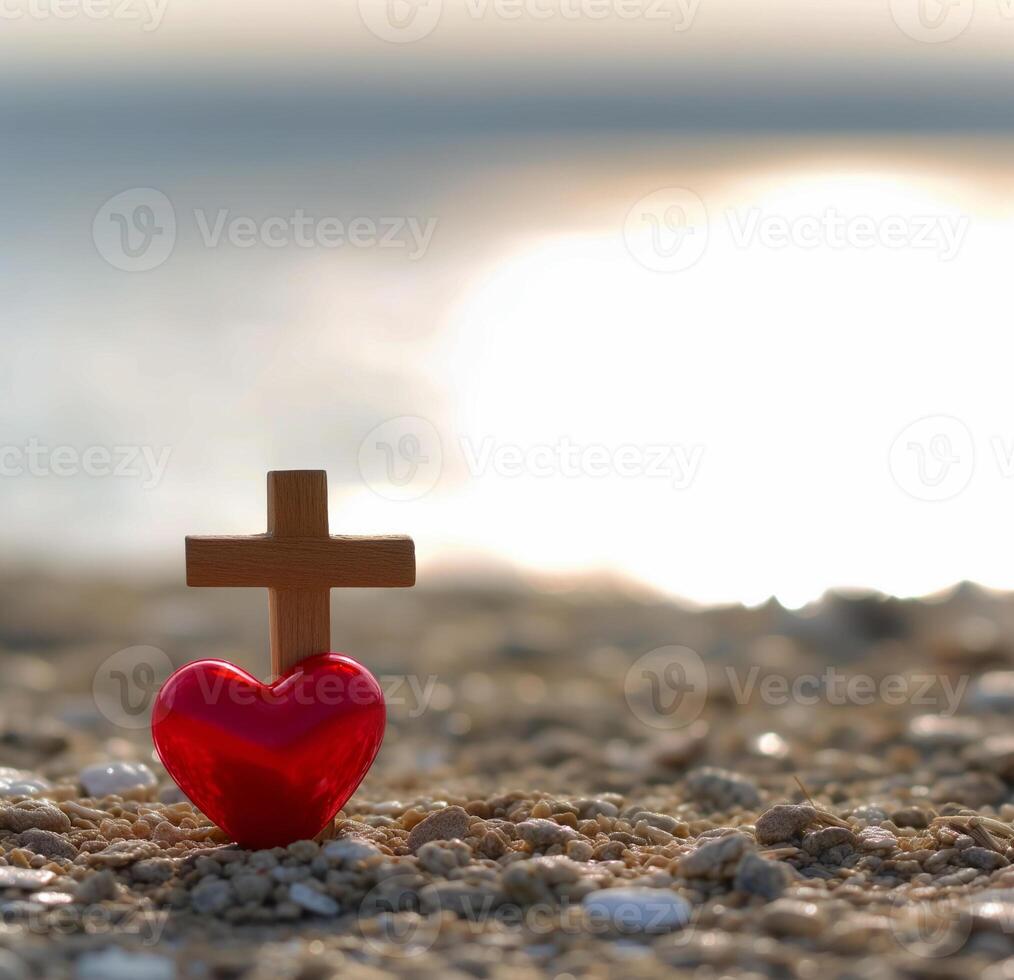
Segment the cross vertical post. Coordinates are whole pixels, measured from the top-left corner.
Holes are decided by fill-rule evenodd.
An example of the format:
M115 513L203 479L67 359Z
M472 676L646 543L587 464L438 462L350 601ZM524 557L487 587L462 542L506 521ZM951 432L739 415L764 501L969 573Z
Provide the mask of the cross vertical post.
M272 669L275 676L281 675L309 656L330 651L331 638L330 619L330 589L269 588L269 616ZM329 530L326 472L321 471L276 471L268 474L268 534L274 538L328 538Z

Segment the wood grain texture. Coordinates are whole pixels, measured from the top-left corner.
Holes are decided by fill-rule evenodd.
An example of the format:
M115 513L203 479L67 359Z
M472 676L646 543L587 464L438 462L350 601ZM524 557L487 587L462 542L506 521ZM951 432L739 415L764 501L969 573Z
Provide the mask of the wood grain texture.
M264 535L248 537L187 537L187 585L202 587L265 587L270 588L409 587L415 584L415 552L413 539L403 536L373 537L279 538Z
M327 485L327 477L325 471L273 471L268 473L267 483L268 503L268 535L276 537L327 537L329 532Z
M306 658L330 650L330 589L337 587L409 587L415 584L415 553L413 540L405 536L329 536L326 472L320 471L275 471L268 473L268 533L250 536L190 536L186 538L187 585L199 587L260 587L269 588L272 667L276 677Z
M270 589L269 594L269 616L270 644L273 676L278 677L308 657L331 650L330 604L330 594L328 590Z

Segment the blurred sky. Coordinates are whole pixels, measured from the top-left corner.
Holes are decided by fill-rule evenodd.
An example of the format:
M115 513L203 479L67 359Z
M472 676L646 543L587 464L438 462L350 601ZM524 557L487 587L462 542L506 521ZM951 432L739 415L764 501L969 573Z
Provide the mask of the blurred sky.
M417 536L424 573L481 566L549 575L612 573L703 602L779 598L796 605L835 585L919 595L964 578L1014 588L1014 422L1008 381L1014 354L1008 284L1014 216L1014 0L729 3L681 0L477 0L346 4L132 0L0 0L0 324L9 354L0 360L0 538L6 558L83 562L112 572L144 563L181 575L184 532L252 533L263 525L265 470L301 466L329 469L334 532L405 531Z

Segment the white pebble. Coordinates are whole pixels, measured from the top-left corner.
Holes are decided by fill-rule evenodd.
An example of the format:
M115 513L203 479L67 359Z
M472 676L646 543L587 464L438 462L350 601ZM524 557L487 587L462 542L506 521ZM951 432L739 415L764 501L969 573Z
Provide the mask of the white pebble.
M176 973L175 966L172 960L165 956L145 953L129 953L115 949L109 949L101 952L87 953L78 958L74 975L76 980L174 980Z
M113 762L95 764L84 768L78 776L87 796L98 798L114 794L119 794L132 789L152 787L157 783L154 773L143 763Z
M349 838L328 842L322 849L323 856L330 860L347 864L353 864L376 856L382 853L376 846L366 841Z
M46 780L30 772L6 767L0 767L0 795L8 795L33 796L51 789L51 784Z
M585 896L582 903L589 917L597 924L606 923L621 933L659 933L681 928L690 922L693 907L681 896L673 890L642 887L626 887L596 890Z
M335 916L339 911L339 906L332 898L303 883L296 883L290 886L289 895L291 901L302 908L315 914L325 916Z
M15 888L25 890L37 890L43 888L51 882L55 876L53 872L47 870L22 868L10 866L0 867L0 888Z

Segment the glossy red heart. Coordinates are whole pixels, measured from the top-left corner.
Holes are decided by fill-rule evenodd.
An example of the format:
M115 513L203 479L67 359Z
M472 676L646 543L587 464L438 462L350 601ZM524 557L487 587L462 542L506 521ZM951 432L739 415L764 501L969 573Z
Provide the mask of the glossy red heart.
M203 660L186 665L167 678L153 707L152 736L160 759L188 799L236 841L247 848L266 848L311 838L321 831L357 788L375 759L383 738L386 716L383 694L377 681L365 667L345 655L329 653L309 658L268 686L234 665L220 660Z

